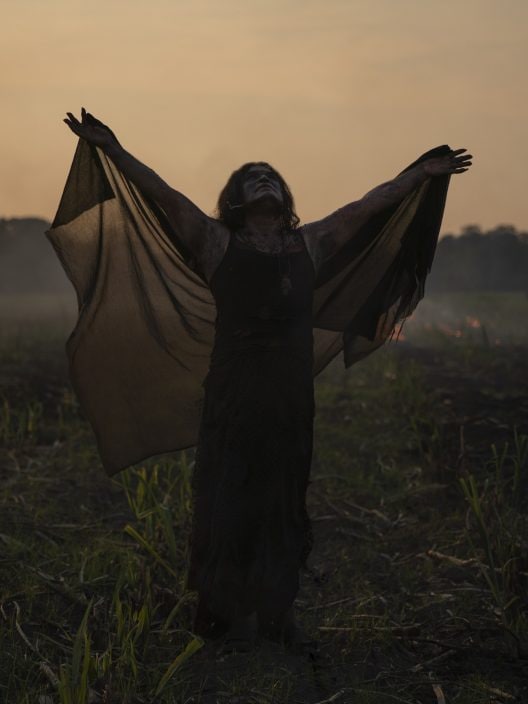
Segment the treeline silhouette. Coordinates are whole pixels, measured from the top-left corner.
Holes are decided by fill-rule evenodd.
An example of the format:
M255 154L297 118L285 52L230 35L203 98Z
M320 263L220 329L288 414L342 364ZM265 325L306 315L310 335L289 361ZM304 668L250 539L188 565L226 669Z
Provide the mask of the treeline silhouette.
M500 225L490 230L484 231L477 225L463 226L460 235L446 234L439 241L431 273L426 284L428 292L483 291L528 291L528 232L516 230L512 225Z
M478 225L467 225L458 235L446 234L439 241L431 273L426 284L427 293L467 291L528 291L528 232L522 232L510 225L501 225L483 232ZM50 226L46 220L39 218L0 219L0 294L21 293L53 293L72 292L71 286L44 232Z
M0 294L53 294L70 293L72 288L44 232L51 225L43 218L14 218L12 219L0 219Z

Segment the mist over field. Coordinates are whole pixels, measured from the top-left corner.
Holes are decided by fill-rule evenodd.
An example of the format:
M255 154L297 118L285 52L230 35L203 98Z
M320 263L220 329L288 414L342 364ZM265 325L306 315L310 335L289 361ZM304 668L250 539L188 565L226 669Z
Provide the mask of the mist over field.
M528 290L528 232L518 230L511 225L499 225L490 230L484 231L477 225L467 225L457 234L447 233L440 237L431 274L428 280L428 289L435 292L460 291L483 291L487 290L506 291ZM20 218L0 219L0 293L62 293L68 290L69 284L50 243L44 235L50 223L42 218Z
M0 219L0 294L38 294L42 293L53 294L69 293L70 285L57 257L45 235L45 231L51 224L42 218L21 218L19 219Z
M468 336L486 343L500 343L528 340L528 233L518 231L511 225L501 225L484 232L476 225L468 225L455 235L449 233L440 238L432 269L426 283L426 294L411 318L406 321L400 340L419 342L435 340L429 333L433 330L441 334L455 337ZM39 218L0 219L0 318L5 323L24 323L53 321L68 332L74 327L77 311L76 294L44 232L51 223Z

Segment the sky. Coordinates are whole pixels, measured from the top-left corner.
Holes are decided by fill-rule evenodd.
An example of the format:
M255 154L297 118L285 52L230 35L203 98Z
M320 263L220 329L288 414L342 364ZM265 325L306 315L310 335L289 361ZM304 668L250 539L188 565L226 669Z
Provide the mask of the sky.
M3 32L0 47L0 217L38 216L53 219L78 139L62 121L67 110L79 116L82 105L113 129L123 146L209 214L213 214L217 196L232 171L246 161L268 160L290 184L302 222L318 219L396 175L425 151L441 144L467 149L475 156L471 171L452 177L441 233L458 232L463 225L479 224L486 229L504 223L528 230L528 160L526 71L528 64L528 1L522 0L195 0L0 0Z

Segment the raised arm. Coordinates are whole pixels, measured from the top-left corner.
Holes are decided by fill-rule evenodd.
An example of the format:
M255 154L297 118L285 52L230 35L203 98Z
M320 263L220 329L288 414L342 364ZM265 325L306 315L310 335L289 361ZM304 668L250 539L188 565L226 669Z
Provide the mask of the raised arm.
M216 263L227 242L228 234L224 226L213 218L209 217L185 196L168 185L161 177L123 148L110 128L82 109L80 123L72 113L67 113L69 119L63 119L71 130L80 137L101 148L121 172L148 197L155 201L163 210L170 224L192 258L198 264L198 268L209 278L208 274L213 271Z
M348 204L321 220L305 225L303 229L305 240L316 269L330 256L340 249L369 218L400 202L409 194L419 187L429 178L438 175L462 173L468 169L471 164L472 155L464 154L466 148L455 150L444 156L427 159L407 170L391 180L383 183L368 192L360 199Z

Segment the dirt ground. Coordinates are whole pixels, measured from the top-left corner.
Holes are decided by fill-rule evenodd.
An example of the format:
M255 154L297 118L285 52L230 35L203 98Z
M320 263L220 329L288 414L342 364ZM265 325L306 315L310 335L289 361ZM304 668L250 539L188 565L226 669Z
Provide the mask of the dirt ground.
M74 600L95 597L100 615L111 602L118 562L128 550L135 566L129 594L142 595L150 572L160 582L149 588L157 607L150 626L154 646L137 659L137 682L123 694L128 664L117 661L111 666L125 673L121 678L91 674L89 702L147 702L257 704L355 704L401 702L405 704L496 704L528 701L528 654L525 641L516 629L527 613L528 557L525 502L513 514L503 495L489 495L488 484L494 481L493 447L511 457L515 435L528 435L528 358L524 347L493 349L470 346L435 348L400 343L347 373L337 364L318 378L315 452L308 502L316 542L295 605L298 620L319 646L297 655L263 639L251 653L218 656L218 642L209 641L183 664L160 697L152 697L153 686L188 636L194 608L192 599L183 605L166 646L156 640L161 624L174 607L178 591L165 576L156 577L156 565L146 551L121 539L123 526L133 518L120 488L103 477L86 423L78 417L63 365L52 356L43 366L15 356L3 364L3 395L12 404L37 409L38 433L32 442L5 441L0 460L4 489L1 499L0 537L5 553L0 555L2 648L0 692L10 702L64 703L41 668L43 654L52 672L71 657L72 644L84 610ZM513 559L492 563L503 592L495 597L486 578L488 557L458 482L474 476L490 526L504 531L504 542L520 543ZM93 615L89 625L92 654L116 638L114 617ZM182 509L180 546L188 529L187 509ZM92 554L94 564L79 582L79 569ZM501 559L501 546L492 545L493 560ZM166 545L160 537L156 549L165 556ZM505 487L511 486L507 461ZM502 595L515 605L501 605ZM60 401L61 417L53 416ZM511 524L519 531L512 538Z
M303 656L288 655L268 643L261 644L256 655L235 655L218 662L213 643L200 654L206 685L199 702L224 702L219 684L229 671L287 671L292 685L287 699L266 698L265 692L254 691L224 701L340 702L350 704L357 702L489 702L528 701L528 653L513 655L510 636L498 622L498 613L463 536L465 507L456 484L456 477L479 471L489 459L492 444L499 448L512 441L512 428L528 436L528 359L524 347L512 348L505 354L451 355L438 350L399 344L394 353L397 366L415 365L428 398L439 438L434 448L427 447L431 418L422 418L422 453L435 453L427 470L410 472L407 492L375 496L374 492L343 489L325 482L328 466L318 466L316 457L309 505L315 532L315 547L310 560L311 571L304 574L296 608L300 621L320 641L318 650ZM349 409L354 397L349 388L337 398L342 410ZM323 426L335 416L335 404L320 407Z

